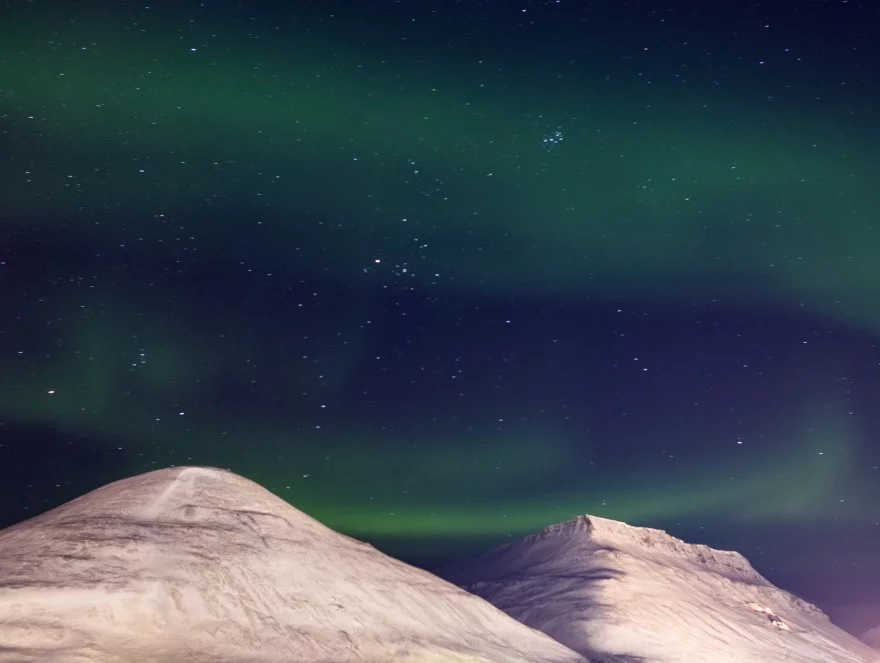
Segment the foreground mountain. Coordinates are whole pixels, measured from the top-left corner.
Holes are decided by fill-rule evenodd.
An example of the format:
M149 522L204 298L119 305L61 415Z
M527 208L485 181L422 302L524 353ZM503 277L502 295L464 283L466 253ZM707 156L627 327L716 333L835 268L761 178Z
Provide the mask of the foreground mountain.
M582 516L516 542L495 549L476 559L442 570L441 575L489 601L517 619L544 632L587 657L602 662L637 663L874 663L880 661L880 654L832 624L819 609L779 589L760 576L740 554L685 543L659 530L635 527L602 518Z
M585 659L449 583L384 555L369 546L330 530L249 480L223 470L191 467L162 470L113 483L40 516L0 532L0 663L344 663L348 661L478 663L585 663Z

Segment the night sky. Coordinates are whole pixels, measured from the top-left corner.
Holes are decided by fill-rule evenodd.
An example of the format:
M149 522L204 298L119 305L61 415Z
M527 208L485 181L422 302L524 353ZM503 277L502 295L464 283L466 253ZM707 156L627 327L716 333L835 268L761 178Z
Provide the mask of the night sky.
M242 2L17 0L0 7L0 526L12 524L116 479L174 464L216 465L244 474L332 527L428 568L585 512L664 529L691 541L743 552L769 579L816 602L844 602L880 596L880 166L880 11L868 0L773 2L399 1Z

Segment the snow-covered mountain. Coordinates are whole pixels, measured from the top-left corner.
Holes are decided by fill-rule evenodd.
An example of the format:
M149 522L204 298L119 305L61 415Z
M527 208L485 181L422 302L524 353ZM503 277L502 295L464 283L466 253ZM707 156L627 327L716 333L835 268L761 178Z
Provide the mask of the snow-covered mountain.
M0 663L343 663L350 661L425 663L585 663L585 659L453 585L382 554L370 546L334 532L247 479L220 469L189 467L162 470L113 483L51 511L0 532Z
M113 483L42 515L0 532L0 663L683 663L880 663L880 654L831 624L817 608L771 585L738 554L687 544L660 531L584 515L445 570L443 575L521 621L516 621L482 599L428 573L388 557L368 545L332 531L247 479L220 469L187 467L162 470Z
M834 625L818 608L770 584L739 554L686 543L659 530L635 527L598 517L582 516L488 552L478 558L441 570L441 575L487 600L524 623L542 631L594 661L628 663L880 663L880 654Z

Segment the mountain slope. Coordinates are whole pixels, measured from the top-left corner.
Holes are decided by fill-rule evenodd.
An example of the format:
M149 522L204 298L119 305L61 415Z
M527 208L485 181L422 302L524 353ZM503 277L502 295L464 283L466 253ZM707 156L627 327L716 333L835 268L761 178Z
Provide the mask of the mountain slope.
M160 663L378 662L585 663L584 659L540 633L527 628L481 600L440 579L388 557L365 544L332 531L247 479L219 469L186 467L162 470L113 483L49 512L0 532L0 663Z
M862 663L880 661L878 654L831 623L819 609L771 585L739 554L686 543L658 530L634 527L602 518L582 516L494 550L474 559L440 571L441 575L489 601L517 619L544 632L586 656L602 661L653 663L760 663L787 661L791 663Z

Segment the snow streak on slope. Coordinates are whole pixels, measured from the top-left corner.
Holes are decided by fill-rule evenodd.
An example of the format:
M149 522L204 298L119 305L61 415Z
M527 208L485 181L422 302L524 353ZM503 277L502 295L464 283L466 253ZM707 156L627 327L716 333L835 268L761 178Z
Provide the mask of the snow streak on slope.
M441 575L488 600L517 619L544 632L593 660L628 663L875 663L880 655L832 624L819 609L769 584L739 553L715 550L701 545L690 545L659 530L635 527L602 518L582 516L516 542L495 549L478 558L441 571Z
M481 663L585 663L585 659L543 635L520 624L482 600L434 576L387 557L370 546L334 532L247 479L219 469L175 467L116 482L40 516L0 532L0 663L270 663L343 663L347 661Z

